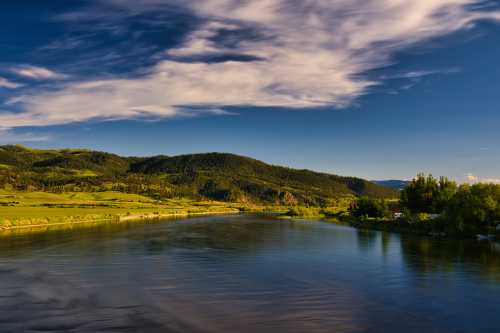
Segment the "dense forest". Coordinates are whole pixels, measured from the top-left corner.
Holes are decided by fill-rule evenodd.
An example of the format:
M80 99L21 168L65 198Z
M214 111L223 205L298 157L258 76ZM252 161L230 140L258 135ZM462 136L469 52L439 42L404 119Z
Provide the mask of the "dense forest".
M373 198L389 198L398 196L397 191L359 178L347 177L270 165L251 158L231 154L219 153L195 154L178 156L124 157L109 153L78 149L46 150L32 149L17 145L0 146L0 188L22 191L73 192L83 191L93 192L110 190L147 195L154 198L190 197L200 199L204 198L243 203L265 203L283 205L300 205L323 206L334 205L337 201L347 197L365 196Z

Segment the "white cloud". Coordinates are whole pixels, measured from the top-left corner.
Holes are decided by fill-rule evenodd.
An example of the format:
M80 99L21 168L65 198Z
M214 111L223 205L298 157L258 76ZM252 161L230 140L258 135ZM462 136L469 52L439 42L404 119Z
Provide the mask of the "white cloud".
M479 177L476 176L470 173L468 173L467 175L466 173L465 179L467 183L477 183L479 181Z
M500 184L500 179L496 178L484 178L480 181L483 183Z
M191 34L183 46L169 51L168 54L176 56L191 56L213 54L218 54L232 51L225 48L217 47L216 43L210 39L215 37L220 30L226 30L237 31L241 28L238 25L222 23L223 22L209 22L200 29Z
M466 28L478 20L500 20L500 12L489 9L472 9L473 5L483 4L481 0L440 0L426 1L404 0L270 0L252 1L230 0L187 0L181 3L171 0L145 0L140 2L128 0L108 0L105 4L119 6L118 15L132 15L153 10L165 10L165 5L184 6L207 22L192 32L181 46L166 51L167 58L158 62L148 76L130 79L100 80L81 83L68 83L58 90L26 96L16 99L25 112L0 114L0 122L7 127L53 125L93 119L119 119L141 117L172 117L200 111L205 107L211 114L225 106L260 106L302 108L330 106L341 107L347 106L380 82L363 78L364 73L391 63L394 53L420 42ZM192 57L228 53L243 55L258 61L184 62L178 57ZM238 43L228 44L217 42L219 31L239 32L247 29L258 32L255 38L239 38ZM405 75L410 78L429 74L429 72L414 72ZM79 20L89 15L67 15L66 19Z
M22 84L16 83L4 78L0 77L0 88L14 89L18 88L22 86Z
M167 74L161 71L159 73L141 80L110 80L94 81L76 84L71 84L61 91L32 96L23 96L7 101L9 105L22 105L28 110L24 112L0 112L0 125L6 128L12 128L20 126L44 126L74 122L80 122L92 119L97 120L114 120L138 118L170 118L178 116L188 116L196 114L212 114L216 115L228 114L216 107L195 108L197 107L185 108L169 104L173 101L182 102L183 94L181 90L190 88L187 86L183 87L173 86L177 89L165 89L171 82Z
M24 66L19 66L11 69L11 72L15 73L16 75L36 80L54 80L65 79L67 76L63 74L50 70L46 68L42 67L27 65L22 65Z
M465 177L465 183L472 184L481 183L500 184L500 180L499 178L495 178L481 177L474 175L471 173L467 173Z

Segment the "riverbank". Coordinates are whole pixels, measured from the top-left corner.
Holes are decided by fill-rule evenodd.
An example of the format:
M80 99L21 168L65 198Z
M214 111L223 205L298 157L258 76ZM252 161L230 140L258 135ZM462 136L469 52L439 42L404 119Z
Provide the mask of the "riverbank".
M236 204L213 201L198 201L186 199L178 199L156 200L143 196L112 191L91 193L87 192L72 192L59 194L43 192L23 192L1 191L0 196L0 230L7 230L88 223L111 222L125 222L137 220L219 214L233 214L238 213L243 209Z
M29 224L29 223L11 226L0 226L0 231L5 231L22 229L39 228L58 226L82 224L89 224L103 222L115 222L117 223L161 219L168 218L185 217L198 216L219 215L240 214L242 211L235 209L223 211L207 211L197 212L175 213L159 213L155 212L151 213L138 214L119 216L121 215L104 217L100 219L98 218L93 219L91 218L81 218L83 219L64 222L58 222L39 224ZM67 216L66 219L72 219L72 216Z
M400 233L409 233L424 236L435 236L444 237L449 236L440 229L438 223L430 221L410 223L400 219L396 220L378 219L371 219L361 220L347 219L346 221L352 226L359 229L367 229Z
M426 236L440 237L467 238L476 237L475 233L467 235L462 234L456 235L444 232L444 226L435 220L422 221L410 223L401 219L395 220L369 219L357 220L348 215L344 206L324 208L314 207L304 207L266 206L210 201L196 201L185 198L157 200L144 196L111 191L97 192L75 192L59 193L37 192L19 192L2 190L0 194L0 230L14 230L79 225L111 222L115 223L132 222L138 220L148 220L206 215L230 214L245 213L270 215L281 218L308 219L317 219L333 222L347 224L360 229L369 229L401 233L408 233Z
M364 218L358 219L350 215L344 210L336 208L319 208L311 207L298 209L294 207L289 210L278 215L279 218L290 219L314 219L351 226L358 229L374 230L404 234L409 234L441 238L468 239L491 240L500 239L500 233L496 230L482 231L472 230L460 231L449 228L444 220L440 219L435 219L415 220L409 221L402 218L397 219L379 218Z

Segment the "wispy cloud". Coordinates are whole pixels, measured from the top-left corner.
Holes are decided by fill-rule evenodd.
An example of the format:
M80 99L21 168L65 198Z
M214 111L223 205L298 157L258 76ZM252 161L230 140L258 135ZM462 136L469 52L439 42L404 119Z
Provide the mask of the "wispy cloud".
M408 79L417 80L424 77L433 75L446 74L450 74L459 73L462 69L455 67L451 67L453 68L448 68L436 70L419 70L409 71L398 73L386 75L382 75L378 77L380 80L403 79Z
M19 76L31 79L38 80L58 80L67 78L67 75L65 75L43 67L28 65L23 65L21 66L17 66L11 69L11 72Z
M23 112L0 114L0 122L8 127L53 125L93 119L119 119L141 117L172 117L202 110L220 110L227 106L251 106L301 108L333 106L346 107L381 82L376 79L368 79L365 74L370 71L390 64L395 53L410 46L469 27L478 20L500 21L500 12L490 8L481 8L481 0L441 0L425 1L403 0L300 0L271 0L251 1L229 0L187 0L182 2L166 0L145 0L140 2L129 0L111 0L105 2L107 7L114 6L114 11L104 13L97 10L85 13L69 13L64 20L116 20L153 11L165 11L180 7L198 17L203 22L187 37L182 45L165 51L164 56L146 75L138 78L98 80L63 84L60 89L23 96L17 101ZM203 56L230 53L244 57L244 61L222 58L218 61L203 61ZM423 71L406 73L405 77L409 79L431 74ZM34 71L26 71L27 77Z
M48 141L53 138L49 135L45 134L39 134L31 132L19 132L15 130L3 128L0 128L0 144L18 143L23 142L37 142Z
M52 51L57 52L66 50L70 50L80 48L86 46L87 41L84 37L87 37L85 36L83 37L67 37L52 42L47 45L41 47L37 50L46 51Z
M22 84L11 81L5 78L0 77L0 88L15 89L23 86Z
M403 84L398 87L393 88L386 93L396 95L403 91L408 90L414 87L419 83L425 78L429 76L438 75L444 75L458 73L462 70L455 67L453 68L448 68L436 70L419 70L409 71L398 73L380 75L376 78L380 81L403 80Z

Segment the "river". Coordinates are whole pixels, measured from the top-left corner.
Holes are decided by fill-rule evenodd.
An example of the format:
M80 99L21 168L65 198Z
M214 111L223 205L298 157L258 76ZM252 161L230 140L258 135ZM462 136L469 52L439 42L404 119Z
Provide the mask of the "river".
M443 240L362 230L320 221L283 220L248 215L203 217L155 222L112 223L71 230L64 229L0 237L0 332L342 332L500 332L500 246L488 242Z

